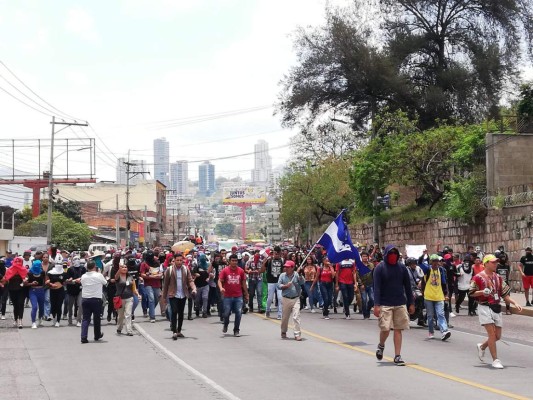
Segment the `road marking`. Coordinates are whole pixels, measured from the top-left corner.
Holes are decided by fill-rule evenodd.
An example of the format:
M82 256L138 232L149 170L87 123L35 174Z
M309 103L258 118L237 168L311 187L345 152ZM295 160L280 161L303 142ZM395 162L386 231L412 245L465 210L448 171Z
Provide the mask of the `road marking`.
M512 399L517 400L532 400L530 398L495 388L464 379L416 364L411 364L407 363L406 366L410 368L452 381L473 387ZM375 357L375 352L367 350L357 346L350 345L334 339L326 337L310 331L303 329L301 331L307 335L328 343L334 344L357 352ZM251 314L257 317L279 325L282 323L277 320L273 320L264 316L256 314ZM384 356L383 359L388 361L393 362L392 358Z
M242 400L230 392L205 375L200 372L180 358L172 352L166 348L159 342L145 331L139 324L135 323L133 325L136 330L147 340L156 347L162 352L169 358L211 387L229 400Z

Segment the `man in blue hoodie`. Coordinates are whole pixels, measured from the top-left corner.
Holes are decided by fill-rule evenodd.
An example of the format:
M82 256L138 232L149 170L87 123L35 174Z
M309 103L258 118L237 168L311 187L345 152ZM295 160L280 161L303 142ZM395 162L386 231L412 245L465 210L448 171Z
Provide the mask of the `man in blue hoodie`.
M379 320L380 335L378 347L376 351L376 356L378 360L382 360L385 344L391 329L394 329L394 342L395 352L394 363L399 366L406 365L401 356L402 335L402 331L409 328L409 317L406 306L407 305L410 314L414 314L415 310L411 286L407 269L400 261L400 253L397 247L393 245L388 245L385 249L383 259L374 270L374 297L375 303L374 310L374 314Z

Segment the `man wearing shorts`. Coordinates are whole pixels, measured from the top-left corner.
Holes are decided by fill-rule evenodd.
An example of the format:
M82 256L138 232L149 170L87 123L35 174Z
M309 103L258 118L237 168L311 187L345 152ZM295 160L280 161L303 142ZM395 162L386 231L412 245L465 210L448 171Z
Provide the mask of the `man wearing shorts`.
M484 257L483 262L485 266L484 271L473 277L471 283L469 294L478 300L478 313L480 324L485 327L488 337L484 343L478 343L477 346L479 359L482 363L487 346L493 359L492 367L496 369L502 369L504 368L497 356L496 342L501 338L502 331L501 298L508 304L514 304L519 313L522 309L510 296L510 288L500 275L496 273L498 260L493 254L489 254Z
M522 278L526 302L526 307L531 307L532 305L529 300L529 292L530 288L533 288L533 256L531 247L527 247L525 250L526 254L520 260L519 268Z
M395 352L394 363L399 366L406 365L401 356L402 336L402 331L409 328L409 323L410 319L406 307L407 306L410 314L414 314L415 310L408 270L399 260L400 254L398 249L395 245L390 245L385 248L383 259L374 270L374 297L375 301L374 314L379 320L380 335L378 347L376 351L376 356L378 360L382 360L385 344L390 332L391 327L394 331L394 342Z

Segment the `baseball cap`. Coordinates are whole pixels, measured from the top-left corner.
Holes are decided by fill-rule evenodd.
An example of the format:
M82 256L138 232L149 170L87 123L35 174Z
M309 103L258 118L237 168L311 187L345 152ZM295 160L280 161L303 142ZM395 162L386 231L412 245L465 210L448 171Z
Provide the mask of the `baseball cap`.
M284 265L284 267L288 267L293 268L295 267L295 263L293 261L289 260L287 260Z
M493 254L487 254L483 259L483 264L493 261L497 261L498 260L497 257Z
M525 251L532 251L532 248L531 247L527 247L526 246Z
M238 247L236 246L232 246L231 250L234 251L238 250Z
M430 261L439 261L440 257L436 254L432 254L429 258Z
M444 256L444 260L448 260L452 258L452 255L448 253L449 254L445 254Z

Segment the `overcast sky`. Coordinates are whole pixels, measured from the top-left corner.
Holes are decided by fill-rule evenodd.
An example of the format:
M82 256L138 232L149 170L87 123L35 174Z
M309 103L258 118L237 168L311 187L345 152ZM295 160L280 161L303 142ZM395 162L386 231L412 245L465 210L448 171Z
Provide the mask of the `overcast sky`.
M171 161L186 159L192 162L252 152L254 143L261 138L269 142L274 166L282 166L290 155L287 145L293 132L281 129L278 116L273 116L273 105L280 90L279 81L295 62L292 35L297 27L323 23L326 0L116 0L66 1L18 0L0 2L0 60L38 95L60 111L54 110L30 93L0 64L1 139L49 139L51 114L69 115L88 121L92 127L67 129L57 134L58 139L95 137L97 142L96 175L100 180L115 180L116 158L126 156L130 149L131 159L144 159L153 170L153 138L166 137L170 143ZM249 178L253 163L253 155L214 162L217 176ZM71 152L70 172L87 173L88 152ZM34 170L38 156L20 151L15 159L16 169L24 171ZM231 111L230 117L191 124L191 117L212 115ZM0 168L12 168L9 149L0 147ZM56 162L56 171L64 171L64 153ZM190 163L190 178L197 179L197 164ZM48 169L47 157L42 157L41 170ZM18 92L10 83L32 98L35 103ZM348 4L349 0L330 1L334 4ZM23 105L4 91L27 103Z
M0 51L5 65L42 98L65 114L88 121L92 128L65 129L56 138L97 137L96 173L100 180L115 180L116 157L125 157L130 149L132 159L145 159L152 170L154 138L165 136L170 143L171 162L180 159L196 161L252 152L254 143L261 139L267 140L272 148L287 145L292 133L281 129L278 117L274 116L272 106L280 89L279 81L295 60L291 35L298 26L316 25L323 21L326 0L179 0L59 1L22 0L14 2L0 1ZM0 105L2 109L2 139L21 138L50 138L50 116L41 114L0 91ZM254 157L250 155L225 161L214 161L217 175L250 177ZM28 94L21 84L0 64L0 87L47 114L52 114L24 97L6 82L3 77ZM192 124L186 118L234 111L233 116ZM274 166L283 165L289 155L288 147L271 150ZM19 170L30 170L33 156L24 155L15 163ZM197 178L197 164L190 164L190 178ZM12 165L3 152L0 167ZM71 157L71 172L75 165L72 158L84 159L81 152ZM64 168L58 159L55 171ZM157 123L168 120L181 120L176 123ZM239 112L253 107L257 111ZM43 102L29 94L38 104Z

